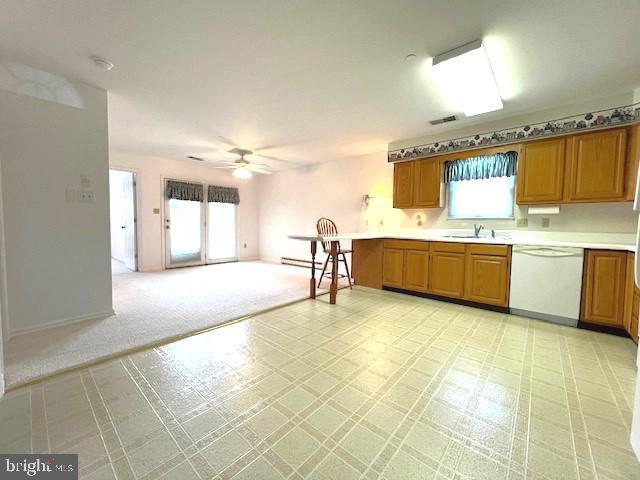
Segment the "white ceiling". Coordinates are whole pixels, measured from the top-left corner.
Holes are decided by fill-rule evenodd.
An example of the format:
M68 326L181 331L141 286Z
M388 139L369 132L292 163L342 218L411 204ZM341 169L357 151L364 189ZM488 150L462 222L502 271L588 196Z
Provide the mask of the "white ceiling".
M109 90L110 140L113 148L181 159L188 155L222 158L215 150L230 148L219 136L246 147L303 164L382 151L390 141L501 118L606 94L628 91L640 84L640 2L636 0L482 0L392 0L299 0L191 0L80 0L50 1L5 0L0 2L0 55L3 59L28 64ZM425 65L430 57L477 38L484 38L505 102L505 109L434 130L427 121L454 113L430 79ZM88 58L93 53L114 61L116 68L109 72L97 69ZM288 165L266 160L276 170ZM409 52L418 55L412 62L403 60Z

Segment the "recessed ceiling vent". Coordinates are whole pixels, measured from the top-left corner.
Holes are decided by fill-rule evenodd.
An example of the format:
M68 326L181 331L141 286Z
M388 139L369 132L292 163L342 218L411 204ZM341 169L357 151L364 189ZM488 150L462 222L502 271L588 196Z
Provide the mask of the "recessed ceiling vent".
M204 159L200 157L193 156L189 156L186 158L197 161L202 161L200 162L204 161Z
M429 123L432 125L439 125L445 123L446 123L458 120L456 119L458 118L454 115L450 115L452 116L449 116L434 120L431 120Z

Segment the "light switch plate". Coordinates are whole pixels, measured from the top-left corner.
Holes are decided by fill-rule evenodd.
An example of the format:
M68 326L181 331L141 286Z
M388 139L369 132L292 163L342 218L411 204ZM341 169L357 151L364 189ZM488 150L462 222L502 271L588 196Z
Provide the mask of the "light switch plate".
M550 226L550 219L548 218L542 218L542 227L545 228L549 228Z
M518 218L517 221L516 226L519 227L527 227L528 225L528 218Z
M153 208L153 214L160 214L160 209L158 208Z

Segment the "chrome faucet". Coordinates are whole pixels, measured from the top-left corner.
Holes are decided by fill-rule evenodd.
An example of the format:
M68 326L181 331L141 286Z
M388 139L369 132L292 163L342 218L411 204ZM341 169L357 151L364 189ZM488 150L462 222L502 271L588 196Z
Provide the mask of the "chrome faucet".
M485 228L483 224L477 224L479 225L474 224L474 236L477 238L479 238L480 231Z

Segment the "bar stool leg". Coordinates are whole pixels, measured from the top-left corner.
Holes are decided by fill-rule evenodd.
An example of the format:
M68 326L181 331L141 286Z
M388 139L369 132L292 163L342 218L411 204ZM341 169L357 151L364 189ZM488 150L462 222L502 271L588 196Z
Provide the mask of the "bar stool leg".
M311 242L311 251L312 263L311 268L310 291L310 298L315 300L316 296L315 270L315 259L317 248L317 243L315 240Z
M330 300L330 304L336 304L337 288L337 280L338 274L337 269L338 265L337 252L337 248L338 242L332 240L331 245L332 271L331 272Z

